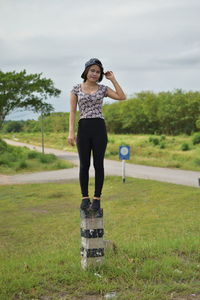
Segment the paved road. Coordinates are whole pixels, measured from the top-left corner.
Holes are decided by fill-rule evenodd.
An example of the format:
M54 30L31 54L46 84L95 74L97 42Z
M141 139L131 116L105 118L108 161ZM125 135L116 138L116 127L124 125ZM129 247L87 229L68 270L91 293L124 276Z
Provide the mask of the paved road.
M50 182L58 182L70 180L78 180L78 168L79 162L77 153L70 152L49 148L45 148L45 153L52 153L61 158L72 162L77 166L70 169L65 169L53 171L49 171L26 174L14 175L10 176L4 175L0 175L0 185L11 184L39 183ZM150 179L159 181L172 183L196 187L199 187L200 172L188 171L165 168L152 167L140 165L126 163L126 176L130 177L146 179ZM117 175L121 176L122 170L121 162L105 159L105 175ZM34 150L41 151L41 147L19 142L6 139L5 140L7 143L18 146L25 146L29 148ZM92 165L90 171L90 176L94 176L94 170Z

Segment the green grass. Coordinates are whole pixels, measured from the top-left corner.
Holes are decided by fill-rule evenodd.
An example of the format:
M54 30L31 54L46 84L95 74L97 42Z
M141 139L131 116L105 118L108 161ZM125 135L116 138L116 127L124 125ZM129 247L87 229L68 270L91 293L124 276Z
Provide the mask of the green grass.
M113 159L118 159L118 147L121 145L130 145L131 149L131 158L129 162L133 163L159 167L177 168L181 169L199 171L200 167L198 160L200 156L200 144L193 145L192 141L192 137L188 136L166 136L132 135L109 135L109 141L107 149L106 156ZM187 144L190 150L186 151L183 151L183 144ZM158 144L151 141L153 139L157 139Z
M73 167L73 163L58 159L54 154L43 154L29 149L25 147L18 147L7 145L4 141L0 140L0 174L9 174L26 173L40 171L54 170Z
M119 135L109 134L108 136L109 140L106 152L106 158L118 160L118 150L120 145L130 145L131 149L131 156L130 163L161 167L176 168L188 170L200 171L200 144L193 145L193 137L184 135L182 136L162 136L140 135ZM76 151L76 147L70 147L67 143L67 133L46 133L45 142L46 146L70 151ZM37 145L41 145L41 137L39 133L20 133L15 135L19 140ZM158 146L150 140L157 138L158 140ZM7 138L12 138L14 134L7 134Z
M104 264L100 268L83 271L80 266L80 221L79 217L80 191L78 183L73 181L67 184L41 184L0 186L0 258L1 272L0 281L1 291L0 300L31 299L88 299L86 295L104 295L108 292L116 291L118 296L114 299L127 300L159 300L174 299L181 295L183 300L188 295L199 293L200 279L200 238L199 234L200 222L200 190L196 188L131 178L127 178L127 182L123 184L120 177L105 177L102 206L104 210L104 226L105 232L104 239L110 240L115 244L114 248L107 251ZM92 178L89 188L92 195L94 182Z

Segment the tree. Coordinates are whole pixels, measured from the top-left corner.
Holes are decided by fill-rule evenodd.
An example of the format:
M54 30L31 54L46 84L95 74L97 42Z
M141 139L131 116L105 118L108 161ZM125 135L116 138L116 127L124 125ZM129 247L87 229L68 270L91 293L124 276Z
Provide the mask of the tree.
M140 100L142 105L142 109L141 111L145 116L146 117L145 124L144 128L146 133L153 133L158 132L159 128L158 118L157 114L158 108L158 103L157 94L154 93L150 91L143 91L141 92L136 94L136 97ZM144 116L143 119L145 119Z
M107 127L109 132L112 133L122 133L122 121L123 119L121 107L122 107L123 103L119 102L114 102L116 103L109 104L105 104L103 107L103 112L105 116L106 124Z
M144 104L142 100L138 98L133 98L129 103L127 106L127 111L126 113L128 117L123 120L123 127L128 121L129 125L129 133L148 133L149 127L150 129L148 117L145 112L144 109ZM128 100L127 103L128 104Z
M5 122L3 128L3 132L7 133L8 132L19 132L23 130L24 122L25 121L10 121L12 120Z
M25 122L24 120L23 132L37 132L41 131L41 127L39 122L35 120L26 120Z
M200 129L200 117L196 122L196 126L199 131Z
M44 120L44 126L46 129L46 131L53 132L67 132L68 130L69 117L69 113L63 112L56 112L49 114ZM41 117L39 117L39 122L41 119Z
M1 128L6 116L12 111L16 109L27 109L31 110L35 112L42 112L44 115L54 110L53 106L50 104L43 101L50 97L58 97L61 92L60 90L55 88L52 80L50 79L42 78L42 73L38 74L26 74L26 69L18 73L14 71L5 73L0 70L0 128Z

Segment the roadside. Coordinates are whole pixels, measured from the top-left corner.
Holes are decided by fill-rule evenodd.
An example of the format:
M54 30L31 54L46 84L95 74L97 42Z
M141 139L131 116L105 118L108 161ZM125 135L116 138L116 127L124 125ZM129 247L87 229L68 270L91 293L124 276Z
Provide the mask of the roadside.
M77 180L79 175L78 167L79 163L78 155L77 153L60 150L51 148L45 148L45 153L52 153L62 159L70 161L78 166L70 169L65 169L53 171L41 172L26 174L14 175L12 176L0 175L0 185L9 184L17 184L34 183L55 182L59 182L71 180ZM196 187L199 187L200 172L180 170L165 168L145 166L141 165L126 163L126 176L130 177L153 180ZM105 175L116 175L121 176L122 172L122 167L121 162L105 159L104 165L105 167ZM8 143L17 146L25 146L33 150L42 151L42 147L29 144L6 139L3 139ZM94 175L94 169L91 163L90 176L93 177Z

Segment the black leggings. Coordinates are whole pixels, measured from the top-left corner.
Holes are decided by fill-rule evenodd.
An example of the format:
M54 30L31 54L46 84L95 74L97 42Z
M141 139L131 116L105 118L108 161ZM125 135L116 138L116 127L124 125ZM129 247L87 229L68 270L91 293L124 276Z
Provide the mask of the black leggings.
M95 171L95 189L94 196L100 198L104 180L104 156L107 144L107 134L104 119L98 118L89 118L87 119L80 119L78 124L77 145L79 155L80 163L80 170L79 177L82 195L84 197L88 197L89 170L90 165L91 149L93 153L93 163Z

